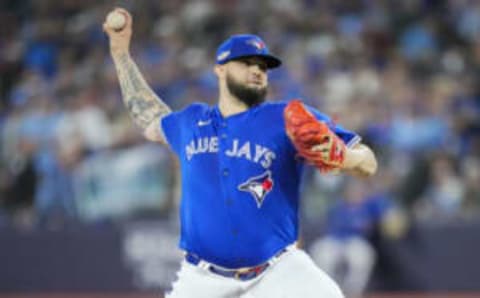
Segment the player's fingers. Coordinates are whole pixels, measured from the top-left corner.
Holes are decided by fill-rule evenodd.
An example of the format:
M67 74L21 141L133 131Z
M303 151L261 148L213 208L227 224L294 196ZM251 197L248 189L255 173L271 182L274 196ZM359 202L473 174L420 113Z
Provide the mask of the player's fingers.
M110 29L107 25L105 21L102 26L104 32L108 34L110 33Z
M122 7L118 6L117 5L114 9L114 11L121 12L127 15L128 16L130 16L130 14L128 10Z
M114 30L111 27L110 28L106 22L104 22L102 28L103 26L103 30L109 37L113 35L111 34L114 34Z

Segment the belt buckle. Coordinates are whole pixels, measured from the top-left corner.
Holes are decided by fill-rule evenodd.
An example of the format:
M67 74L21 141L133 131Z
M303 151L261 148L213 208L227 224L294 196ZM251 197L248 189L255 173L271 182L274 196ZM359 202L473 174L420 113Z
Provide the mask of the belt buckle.
M251 270L251 268L241 268L243 269L238 269L234 274L234 278L239 280L241 279L241 275L244 274L249 273Z

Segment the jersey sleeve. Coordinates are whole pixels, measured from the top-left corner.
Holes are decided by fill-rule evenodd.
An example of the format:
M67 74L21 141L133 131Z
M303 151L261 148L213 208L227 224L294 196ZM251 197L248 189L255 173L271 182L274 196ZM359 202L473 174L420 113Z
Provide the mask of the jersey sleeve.
M176 111L178 112L173 112L162 118L159 124L162 130L165 137L167 143L174 152L177 153L180 147L180 135L182 130L181 125L182 111Z
M336 123L328 116L320 112L312 107L308 106L308 108L314 115L318 120L325 122L334 133L343 140L347 147L350 148L361 142L361 137L356 133L352 131L348 130L344 128L340 125Z
M179 111L173 112L162 118L159 124L162 130L165 137L166 141L172 150L178 155L180 152L182 147L182 143L185 138L187 131L191 126L192 119L194 119L195 113L201 105L199 104L192 104L183 109Z

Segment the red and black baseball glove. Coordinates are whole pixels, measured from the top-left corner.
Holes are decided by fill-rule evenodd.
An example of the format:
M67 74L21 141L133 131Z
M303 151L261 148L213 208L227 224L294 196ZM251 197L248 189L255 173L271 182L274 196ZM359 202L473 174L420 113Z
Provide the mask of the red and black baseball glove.
M337 170L341 168L344 161L346 148L344 142L330 129L326 123L316 119L299 100L292 100L286 107L284 111L284 115L286 132L297 150L299 155L307 161L315 166L323 172L328 172Z

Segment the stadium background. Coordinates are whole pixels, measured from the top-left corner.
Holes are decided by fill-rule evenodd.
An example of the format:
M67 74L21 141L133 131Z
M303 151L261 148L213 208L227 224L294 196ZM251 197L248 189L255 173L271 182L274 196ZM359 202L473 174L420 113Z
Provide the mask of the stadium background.
M145 142L126 114L101 24L107 12L117 4L132 11L134 22L132 55L154 90L175 110L195 101L216 102L216 82L212 69L216 46L231 33L255 32L265 39L273 52L284 59L286 67L270 72L270 99L283 100L299 97L334 117L346 127L358 132L378 154L380 167L377 177L360 183L341 177L321 176L311 169L307 170L302 203L302 245L311 252L316 241L326 235L362 238L375 250L376 257L366 290L367 295L405 297L431 293L448 292L447 297L460 297L480 290L480 273L477 249L480 245L480 84L480 1L468 0L343 1L285 0L124 1L64 0L19 1L1 0L0 9L0 297L23 293L57 293L57 297L73 297L74 293L142 293L148 296L163 291L172 279L181 254L175 248L178 235L177 217L178 179L176 161L165 148ZM374 208L362 228L343 233L352 222L333 222L326 216L347 200L369 203ZM340 265L339 279L346 269Z

